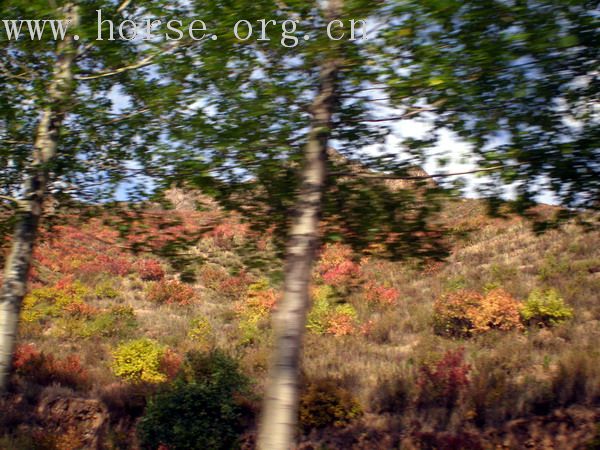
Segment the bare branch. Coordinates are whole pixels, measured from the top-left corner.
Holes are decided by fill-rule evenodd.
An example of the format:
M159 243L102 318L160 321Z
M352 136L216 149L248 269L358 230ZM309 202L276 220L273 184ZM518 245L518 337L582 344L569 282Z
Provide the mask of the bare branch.
M148 108L142 108L144 109L137 110L130 113L129 114L121 115L107 122L108 125L113 124L121 122L126 120L137 115L150 111L150 109Z
M391 175L368 172L334 172L330 175L339 176L350 176L373 179L392 180L417 180L441 178L489 172L495 171L509 167L517 167L523 164L514 164L516 165L505 166L501 165L467 171L450 173L443 173L427 175L407 176Z
M128 7L131 2L131 0L124 0L117 9L116 12L118 14L122 12Z
M0 195L0 200L3 200L14 204L18 206L20 206L21 205L23 201L13 197L2 195Z
M81 80L89 80L102 78L117 75L130 70L140 69L151 64L155 58L162 53L153 53L145 58L133 64L109 71L96 74L92 75L76 75L74 79Z
M437 108L415 108L403 114L396 116L386 118L374 119L358 119L354 120L355 122L370 123L377 123L393 121L404 120L424 112L435 112Z

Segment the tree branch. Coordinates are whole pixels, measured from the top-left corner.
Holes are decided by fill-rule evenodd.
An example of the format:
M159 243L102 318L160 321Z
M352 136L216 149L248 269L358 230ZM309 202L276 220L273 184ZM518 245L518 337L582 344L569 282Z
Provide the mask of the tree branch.
M22 208L23 206L24 201L9 196L1 195L0 196L0 200L3 200L14 205L17 209Z
M74 79L81 80L90 80L113 76L131 70L139 69L152 64L153 59L160 55L162 53L154 53L139 61L130 65L121 67L116 69L92 75L76 75Z
M118 14L122 12L128 7L131 2L131 0L124 0L117 9L116 12Z
M476 169L468 171L450 173L446 174L443 173L428 175L406 176L392 175L362 172L334 172L330 175L339 176L350 176L374 179L391 180L414 180L431 179L465 175L480 173L490 172L509 167L517 167L522 164L516 164L514 165L506 166L500 165L487 168Z

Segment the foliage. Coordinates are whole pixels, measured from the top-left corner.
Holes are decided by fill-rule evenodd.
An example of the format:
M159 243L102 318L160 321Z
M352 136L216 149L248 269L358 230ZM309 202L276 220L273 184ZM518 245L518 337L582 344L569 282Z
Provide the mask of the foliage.
M33 322L46 319L50 317L56 317L71 308L76 304L82 304L89 290L78 282L70 282L64 283L60 282L53 286L34 289L24 298L21 319L26 322Z
M146 258L136 261L136 270L142 280L147 281L158 281L163 279L165 275L165 272L161 264L158 260Z
M307 323L307 329L317 334L331 334L335 336L343 336L353 334L357 331L357 313L354 307L348 303L338 303L336 298L335 289L330 285L321 285L313 288L313 304L311 309L308 314Z
M146 295L147 300L153 303L159 304L176 305L183 306L193 304L197 298L195 290L190 286L177 280L168 280L164 279L159 281L152 283L148 289Z
M458 337L465 337L495 329L503 331L517 330L522 328L519 311L520 303L509 294L501 289L493 289L482 295L474 291L460 290L448 293L439 297L434 304L434 331L439 335Z
M335 336L343 336L352 334L356 332L356 327L357 313L353 306L349 304L341 304L335 306L334 310L331 313L328 318L327 328L326 332Z
M274 309L278 300L278 295L276 291L269 287L269 283L267 279L261 279L248 287L247 294L245 300L237 307L237 311L240 318L239 326L241 333L240 343L245 344L253 342L260 334L262 329L267 324L271 313Z
M359 265L350 259L352 256L352 248L338 243L326 244L322 252L316 268L317 276L326 284L336 287L340 287L357 280L361 272Z
M84 323L81 327L78 333L81 337L104 336L125 336L136 327L137 323L133 308L128 306L115 305L99 313L94 317Z
M141 382L152 383L159 383L164 381L168 378L161 370L161 363L166 349L155 341L146 338L142 338L120 344L113 352L113 360L111 366L113 373L117 376L131 382L137 383Z
M369 303L387 306L393 306L398 303L400 295L398 289L391 287L387 287L372 281L367 283L363 286L364 292L364 297Z
M321 428L329 426L334 426L338 427L343 426L362 415L362 408L358 402L349 391L340 386L339 382L325 378L309 383L300 399L300 423L306 430L314 428Z
M531 292L521 310L521 314L525 323L542 327L552 326L569 319L573 317L573 310L567 306L557 290L553 289L543 290L537 289Z
M433 406L441 406L450 408L456 405L460 395L469 384L469 378L470 366L464 362L464 348L453 350L449 350L438 360L430 364L426 364L420 367L417 382L418 389L417 404L422 407Z
M198 316L191 321L190 326L188 333L188 337L191 339L202 348L207 349L210 345L213 339L214 330L209 320L204 316Z
M45 386L55 383L76 389L83 389L88 387L90 381L88 372L81 364L79 356L75 355L70 355L63 359L56 358L52 354L48 354L38 351L34 345L28 344L17 346L13 358L13 366L16 374L25 378L37 384Z
M522 329L519 312L521 305L517 300L505 291L501 289L494 289L486 293L478 310L472 312L473 333L482 333L494 329L505 331Z
M231 449L240 434L240 421L242 411L236 399L239 395L244 393L247 385L247 378L240 372L237 362L220 351L215 351L207 354L199 353L190 353L186 357L180 378L171 386L150 399L146 411L137 428L143 448L155 449L162 445L174 449Z
M483 301L483 296L476 292L467 290L458 290L441 295L434 303L434 311L433 320L435 333L440 335L460 337L470 336L473 328L472 318L475 313Z

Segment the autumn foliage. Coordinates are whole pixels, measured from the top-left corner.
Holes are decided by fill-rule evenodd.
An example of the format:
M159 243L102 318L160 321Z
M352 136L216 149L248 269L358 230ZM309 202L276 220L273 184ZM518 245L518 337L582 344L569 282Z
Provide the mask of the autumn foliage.
M465 290L460 290L447 293L438 298L434 305L434 329L437 334L455 337L465 337L495 329L505 331L522 329L520 318L520 302L502 289L494 289L483 295L473 291Z

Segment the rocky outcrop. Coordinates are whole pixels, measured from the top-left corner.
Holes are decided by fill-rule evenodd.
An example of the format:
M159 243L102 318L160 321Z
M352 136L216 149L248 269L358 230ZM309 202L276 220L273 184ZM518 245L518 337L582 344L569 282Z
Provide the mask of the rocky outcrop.
M69 396L47 396L42 398L37 408L36 413L39 421L44 424L44 431L61 441L66 439L70 441L69 445L74 445L79 448L92 449L102 449L102 442L107 430L109 419L108 409L100 400Z

